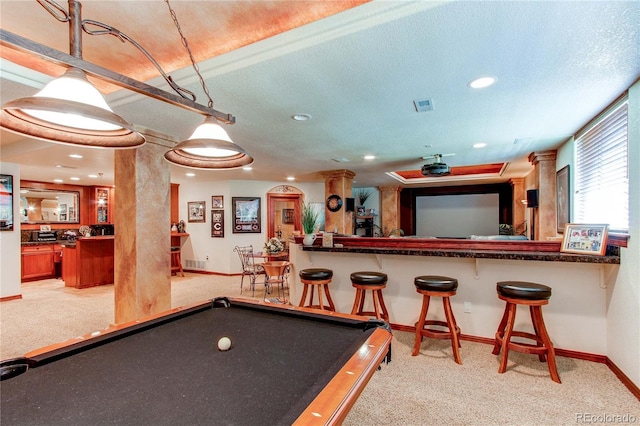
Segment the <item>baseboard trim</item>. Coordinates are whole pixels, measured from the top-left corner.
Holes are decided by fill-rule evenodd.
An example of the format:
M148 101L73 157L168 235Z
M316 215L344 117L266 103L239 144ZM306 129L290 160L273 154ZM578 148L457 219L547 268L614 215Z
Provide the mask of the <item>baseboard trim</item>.
M184 273L185 272L200 274L207 275L228 276L240 276L243 274L239 273L224 273L212 271L194 270L187 269L183 269Z
M22 294L18 294L20 295L9 296L1 298L0 299L0 303L12 300L22 299Z
M556 355L576 359L605 364L635 397L640 401L640 388L614 363L605 355L594 354L571 350L555 348ZM491 338L461 334L460 339L494 346L495 340ZM401 331L415 333L415 327L398 324L390 324L392 330L396 330Z

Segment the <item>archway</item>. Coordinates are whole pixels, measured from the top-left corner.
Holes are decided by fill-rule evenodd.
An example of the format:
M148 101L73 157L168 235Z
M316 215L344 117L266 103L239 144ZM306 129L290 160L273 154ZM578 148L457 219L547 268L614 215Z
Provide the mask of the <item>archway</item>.
M280 185L273 188L267 192L267 238L275 237L284 241L286 247L290 236L301 233L302 228L300 217L301 205L304 199L304 194L298 188L288 185Z

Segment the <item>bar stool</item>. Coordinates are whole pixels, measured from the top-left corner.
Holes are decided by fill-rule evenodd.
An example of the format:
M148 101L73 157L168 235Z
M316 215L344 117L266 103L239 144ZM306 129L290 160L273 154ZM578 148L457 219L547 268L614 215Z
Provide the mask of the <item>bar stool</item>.
M537 354L541 362L545 362L545 354L551 378L554 382L561 383L557 370L555 359L555 351L544 323L541 307L547 304L551 296L552 289L545 285L535 283L518 281L503 281L497 283L497 291L498 297L506 302L505 310L499 326L495 336L495 344L492 354L497 355L502 351L498 373L502 373L506 371L509 350L514 350L518 352L529 354ZM534 333L523 332L513 330L516 315L517 305L529 306ZM510 341L512 337L518 337L535 341L535 344Z
M458 285L457 279L443 276L429 276L419 276L414 279L414 283L417 292L423 295L422 307L419 319L416 325L416 330L415 341L412 355L416 357L419 353L421 341L424 336L432 338L450 339L452 346L455 363L462 364L459 349L461 346L459 341L460 329L457 325L455 318L452 311L449 298L455 295ZM432 297L441 297L443 302L444 312L447 321L430 320L426 320L430 299ZM442 327L447 327L448 331L437 329L429 328L430 325Z
M171 276L175 272L179 271L181 276L183 277L185 276L183 270L181 262L181 250L180 246L171 246Z
M373 315L378 319L382 319L388 322L389 316L383 299L382 290L386 288L386 284L388 277L385 273L365 271L355 272L350 274L352 285L356 290L356 294L351 314L367 316L368 315ZM371 291L374 311L363 311L367 289Z
M300 281L304 285L302 297L298 306L301 307L317 308L323 310L335 311L335 307L331 297L328 284L332 281L333 271L329 269L319 268L312 268L308 269L304 269L299 272ZM314 289L317 288L318 298L318 304L314 304ZM310 290L309 304L305 305L305 302L309 288ZM323 289L327 300L328 306L323 303Z

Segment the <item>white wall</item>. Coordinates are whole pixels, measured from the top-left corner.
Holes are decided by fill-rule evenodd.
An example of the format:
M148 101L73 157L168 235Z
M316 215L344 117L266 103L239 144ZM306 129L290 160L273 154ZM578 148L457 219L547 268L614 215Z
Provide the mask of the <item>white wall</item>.
M0 162L0 174L13 175L13 186L14 192L13 197L14 227L13 231L0 231L0 249L2 254L0 264L0 298L16 296L21 294L21 250L19 204L20 172L20 166L17 164Z
M255 251L262 251L267 238L267 214L266 195L268 191L277 186L285 184L296 187L305 194L305 202L324 202L324 183L293 183L250 181L214 181L206 183L195 183L187 181L180 182L179 193L179 217L186 222L186 231L190 236L182 239L182 250L181 255L183 266L189 269L200 270L225 274L241 273L241 266L238 256L232 251L236 245L241 246L253 245ZM261 197L261 233L234 234L232 228L232 197ZM211 238L211 199L212 195L222 195L224 203L224 238ZM206 201L206 223L188 223L187 218L187 203L194 201ZM201 268L188 266L187 261L203 262Z

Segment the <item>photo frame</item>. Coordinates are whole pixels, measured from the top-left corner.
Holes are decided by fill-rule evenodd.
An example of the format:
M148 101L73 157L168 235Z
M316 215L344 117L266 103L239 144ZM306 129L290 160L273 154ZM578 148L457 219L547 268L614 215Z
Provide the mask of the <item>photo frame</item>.
M563 241L562 240L561 252L583 254L598 255L603 256L606 251L606 247L608 231L608 224L569 224L565 225Z
M294 219L295 211L294 209L283 209L282 212L282 223L285 224L292 224L294 223Z
M219 237L224 238L224 210L219 209L211 210L211 237Z
M557 224L557 233L563 233L566 225L570 222L570 173L569 164L556 172L556 202Z
M260 197L232 197L232 225L233 233L261 233L261 201Z
M13 192L13 175L0 174L0 231L13 231L14 227L13 223L14 221Z
M224 207L223 196L221 195L214 195L216 196L212 196L212 209L223 209Z
M195 202L188 202L188 222L200 222L202 223L206 221L205 214L206 201L197 201Z

